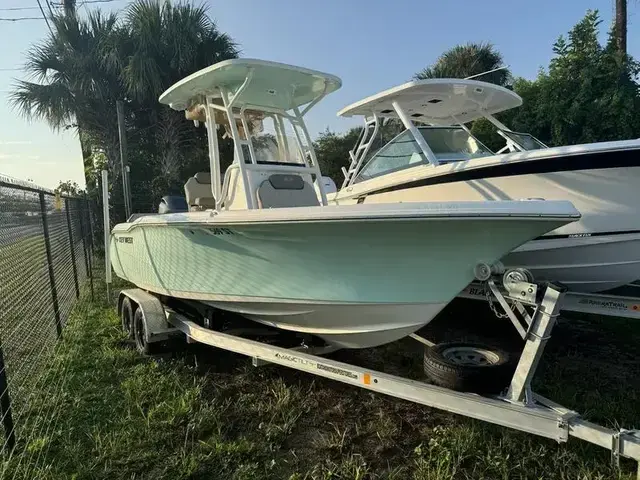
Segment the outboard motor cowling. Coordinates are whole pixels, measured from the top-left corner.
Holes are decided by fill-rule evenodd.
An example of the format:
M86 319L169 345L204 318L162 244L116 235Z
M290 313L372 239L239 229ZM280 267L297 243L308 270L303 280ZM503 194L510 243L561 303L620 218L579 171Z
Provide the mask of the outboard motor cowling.
M183 212L187 212L189 209L185 198L181 196L177 195L168 195L162 197L158 209L158 214L163 214Z

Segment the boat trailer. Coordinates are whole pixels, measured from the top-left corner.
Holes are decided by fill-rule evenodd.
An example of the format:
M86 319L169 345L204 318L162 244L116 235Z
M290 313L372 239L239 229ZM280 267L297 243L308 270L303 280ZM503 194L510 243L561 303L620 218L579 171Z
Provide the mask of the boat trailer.
M337 361L319 356L333 349L325 347L319 348L303 344L294 348L283 348L208 328L212 322L173 309L156 296L140 289L122 290L118 300L118 311L122 317L125 302L133 306L126 315L134 315L122 323L129 322L132 335L140 352L150 353L154 345L172 336L184 334L188 342L198 342L251 357L254 366L272 363L302 371L401 399L563 442L575 437L611 450L611 463L618 468L621 456L638 462L638 479L640 480L640 430L614 430L584 420L579 414L533 392L531 383L560 310L566 306L562 302L569 297L568 309L577 311L575 305L580 305L580 296L568 296L562 287L553 284L537 285L524 276L515 274L503 281L491 277L473 287L465 296L472 298L484 297L500 305L524 341L524 347L508 387L500 395L486 396L454 390ZM411 337L429 346L434 344L414 333Z
M566 292L561 303L561 310L571 312L592 314L604 316L612 316L640 320L640 297L602 293L590 293ZM486 300L486 286L481 283L475 282L464 289L458 297L463 298L477 300ZM640 294L640 285L630 284L625 288L634 289Z

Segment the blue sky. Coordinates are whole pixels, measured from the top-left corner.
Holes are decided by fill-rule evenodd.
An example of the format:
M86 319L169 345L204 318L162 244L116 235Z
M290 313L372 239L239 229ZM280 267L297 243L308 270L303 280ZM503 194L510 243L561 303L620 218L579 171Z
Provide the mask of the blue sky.
M356 119L337 119L336 112L344 106L369 95L409 80L415 72L434 62L441 52L459 43L489 41L501 52L515 75L533 79L540 67L546 67L552 56L552 44L560 34L564 34L590 9L599 9L603 22L603 37L611 21L614 0L539 0L535 2L519 0L487 0L480 2L457 0L440 1L412 0L326 0L319 2L284 0L235 0L231 2L208 1L210 13L222 31L229 33L240 45L242 56L278 61L307 67L338 75L343 79L343 88L328 97L311 111L307 120L313 137L326 128L339 131L358 124ZM14 78L21 76L21 72L4 70L19 67L24 63L24 53L32 43L43 38L47 32L44 21L33 20L20 22L0 22L0 173L24 179L29 178L44 186L55 187L59 181L70 179L84 185L79 144L73 132L54 133L42 122L29 123L15 115L8 103L7 95ZM629 52L640 57L640 31L637 24L640 8L633 2L629 4ZM36 6L36 0L0 0L0 8ZM38 16L39 10L14 11L0 10L0 17ZM118 0L104 5L113 10L126 6L127 0Z

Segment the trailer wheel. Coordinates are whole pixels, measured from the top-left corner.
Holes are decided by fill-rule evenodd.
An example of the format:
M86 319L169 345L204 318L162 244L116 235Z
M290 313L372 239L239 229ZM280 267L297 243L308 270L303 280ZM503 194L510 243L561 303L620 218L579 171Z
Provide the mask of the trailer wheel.
M514 371L514 367L507 352L484 344L455 342L437 344L431 347L426 347L424 354L424 373L436 384L453 390L487 394L493 394L500 393L508 384Z
M136 348L141 354L150 355L157 353L160 344L156 342L147 342L147 324L143 309L141 308L137 308L134 315L132 327L133 335L134 341L135 339Z
M127 334L128 339L133 339L133 322L134 314L133 310L132 303L129 297L124 297L122 302L120 314L121 318L121 322L123 331Z

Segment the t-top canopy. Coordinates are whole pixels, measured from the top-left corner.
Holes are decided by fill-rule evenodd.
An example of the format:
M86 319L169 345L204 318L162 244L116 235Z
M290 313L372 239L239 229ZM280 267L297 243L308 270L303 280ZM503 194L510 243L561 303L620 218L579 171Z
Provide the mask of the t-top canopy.
M348 117L356 115L370 116L375 113L378 117L399 117L391 103L397 102L403 111L415 121L438 125L450 125L454 123L466 123L482 117L487 114L492 115L499 112L520 106L523 100L516 93L498 85L473 80L455 79L429 79L412 81L371 96L342 109L337 115Z
M249 76L249 82L234 103L269 109L288 110L305 105L341 87L341 80L336 76L304 68L274 62L243 58L223 61L194 73L173 85L160 96L159 101L176 110L185 110L198 101L198 97L204 95L220 96L220 87L234 95L244 83Z

